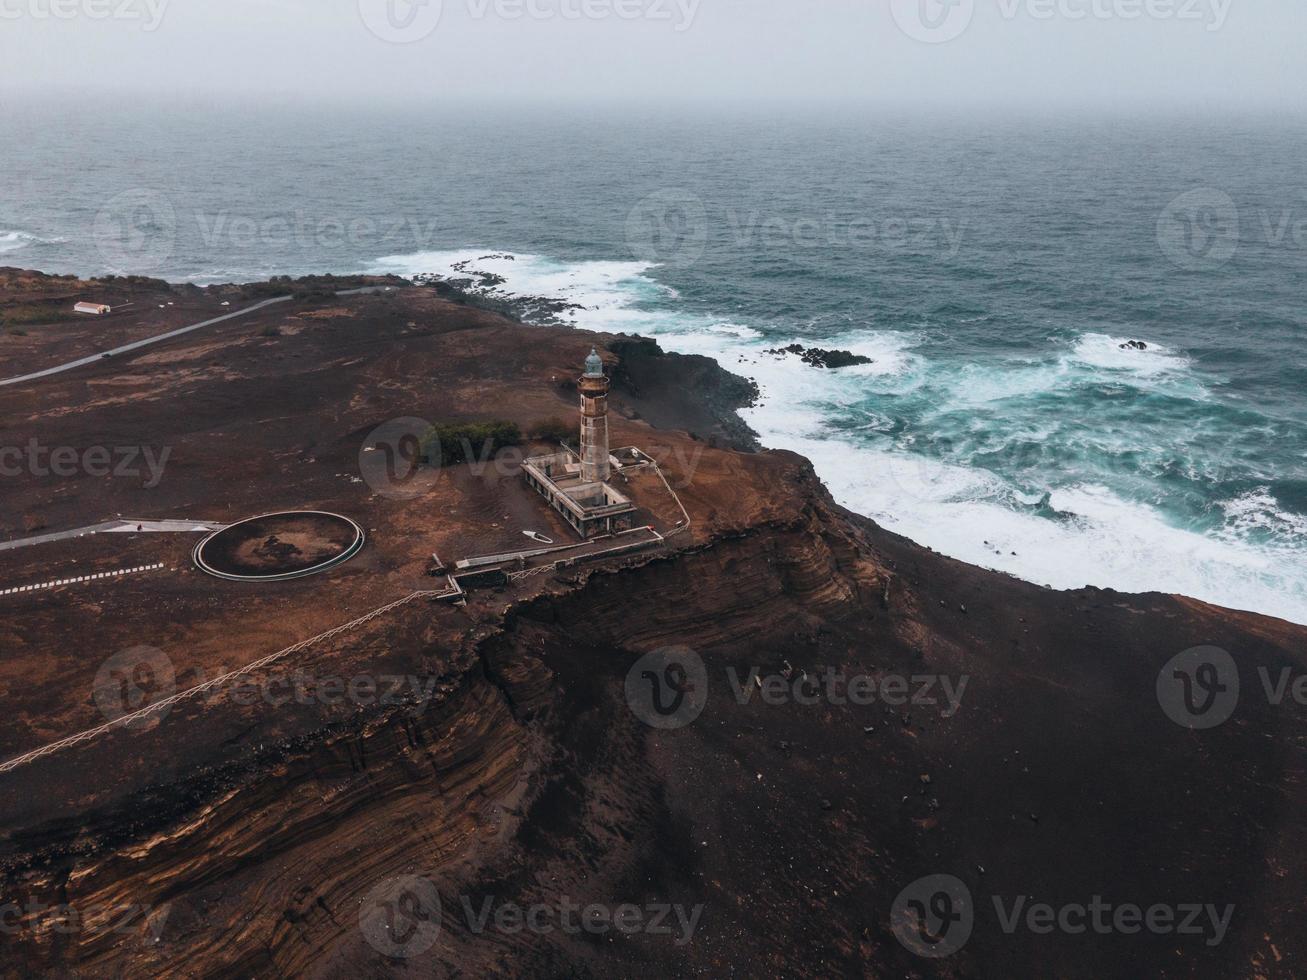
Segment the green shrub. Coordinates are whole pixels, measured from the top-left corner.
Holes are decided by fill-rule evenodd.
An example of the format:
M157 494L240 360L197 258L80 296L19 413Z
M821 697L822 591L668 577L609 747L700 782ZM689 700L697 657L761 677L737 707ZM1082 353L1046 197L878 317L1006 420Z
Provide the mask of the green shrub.
M10 326L22 324L27 325L37 325L51 323L69 319L72 315L70 310L65 309L61 306L47 305L21 305L8 307L0 318L0 323Z
M488 460L503 448L520 445L522 441L521 431L516 424L501 419L482 422L445 423L433 425L422 444L423 456L429 464L443 466Z
M529 433L532 439L556 444L570 442L577 436L578 425L558 417L551 417L534 425Z

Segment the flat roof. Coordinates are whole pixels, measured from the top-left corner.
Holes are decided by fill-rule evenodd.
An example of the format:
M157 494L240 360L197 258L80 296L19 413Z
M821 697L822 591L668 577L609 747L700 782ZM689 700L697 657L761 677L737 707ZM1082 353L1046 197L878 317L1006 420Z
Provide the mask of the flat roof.
M523 463L524 469L539 482L555 491L559 500L572 512L583 519L594 519L627 512L635 509L635 505L624 495L607 483L590 481L584 483L579 475L579 460L572 451L528 458ZM545 469L556 461L568 466L569 473L561 478L553 478ZM582 503L583 498L592 497L603 494L605 503L596 505ZM576 472L571 472L570 460L577 459Z

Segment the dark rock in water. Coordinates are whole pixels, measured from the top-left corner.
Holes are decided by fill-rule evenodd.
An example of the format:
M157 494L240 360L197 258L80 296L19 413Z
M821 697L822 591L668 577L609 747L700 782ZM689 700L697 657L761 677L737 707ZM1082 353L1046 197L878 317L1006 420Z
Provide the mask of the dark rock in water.
M569 325L574 313L586 309L584 305L553 297L505 294L498 289L508 282L503 276L469 268L470 259L450 267L463 275L456 277L445 277L434 274L421 274L413 276L411 280L414 284L431 288L441 297L458 303L492 311L517 321L549 325ZM483 257L511 259L510 255L494 255Z
M804 358L807 363L830 369L874 363L873 359L862 355L856 355L851 352L835 350L822 351L811 349Z
M1148 346L1145 342L1134 340L1132 340L1119 345L1120 349L1127 350L1147 350Z
M466 260L450 266L452 270L465 274L470 278L450 280L451 284L458 288L465 289L479 288L489 290L505 284L507 280L497 274L470 268L472 260Z
M816 348L806 348L796 343L783 348L768 349L766 353L777 355L792 354L799 356L806 364L816 367L833 369L855 365L874 363L873 359L847 351Z

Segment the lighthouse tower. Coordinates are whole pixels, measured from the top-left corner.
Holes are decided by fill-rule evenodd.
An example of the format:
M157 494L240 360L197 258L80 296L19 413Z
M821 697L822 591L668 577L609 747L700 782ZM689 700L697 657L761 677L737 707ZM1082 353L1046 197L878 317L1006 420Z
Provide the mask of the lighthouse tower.
M594 348L585 363L585 372L578 383L581 399L582 422L581 439L581 478L585 483L607 482L610 476L608 422L608 398L610 383L604 373L603 362Z

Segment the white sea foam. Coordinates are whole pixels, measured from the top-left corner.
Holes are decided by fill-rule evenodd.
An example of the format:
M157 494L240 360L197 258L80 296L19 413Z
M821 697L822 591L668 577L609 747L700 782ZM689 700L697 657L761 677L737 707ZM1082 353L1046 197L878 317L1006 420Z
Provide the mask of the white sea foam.
M1298 539L1298 545L1307 544L1307 517L1286 511L1267 487L1261 487L1231 499L1219 502L1219 506L1226 515L1225 535L1240 538L1256 532L1269 532L1284 540ZM1307 578L1307 567L1302 572Z
M652 266L642 262L596 261L567 263L532 254L509 254L488 248L424 252L415 254L384 257L376 261L368 271L406 276L429 273L455 278L477 272L503 277L506 281L502 287L491 287L488 292L505 296L538 296L564 300L582 306L569 317L578 327L601 330L623 330L621 321L643 322L644 316L629 307L641 290L647 298L666 298L666 293L658 283L641 275ZM467 262L466 271L453 268Z
M1158 343L1145 340L1146 350L1140 350L1124 346L1139 338L1126 338L1091 332L1083 334L1074 345L1071 360L1103 370L1150 376L1175 373L1188 371L1191 365L1186 357Z
M978 408L1013 399L1022 398L1063 390L1075 374L1075 368L1065 360L1038 362L1015 360L1006 366L966 364L955 370L955 377L939 379L947 393L948 403L939 405L940 409L955 409Z
M792 356L765 353L792 342L769 339L748 325L675 309L666 290L648 276L649 265L631 262L561 262L534 255L480 260L494 248L387 257L368 272L456 274L449 267L466 260L507 280L497 291L506 296L550 296L586 305L571 318L579 327L654 335L667 350L712 356L729 371L755 379L762 394L758 405L741 413L768 447L793 450L808 457L840 503L943 553L1057 588L1108 587L1127 592L1167 591L1307 623L1307 586L1301 547L1256 544L1244 536L1253 526L1302 533L1302 519L1285 513L1265 494L1223 503L1228 520L1225 532L1208 535L1171 525L1162 512L1146 503L1122 499L1107 488L1088 483L1031 491L982 469L941 461L883 436L889 420L870 417L851 425L850 410L871 391L903 395L926 383L941 388L941 410L965 409L1062 388L1073 381L1104 379L1146 388L1180 385L1190 395L1202 396L1202 386L1184 355L1149 341L1147 351L1120 349L1128 339L1090 332L1044 361L1012 361L1009 367L936 368L918 350L924 339L917 333L858 329L819 341L796 337L793 342L849 350L873 358L874 364L835 370L812 368ZM857 439L838 436L840 427L860 430Z
M1307 577L1303 576L1301 551L1256 546L1234 536L1222 539L1171 526L1160 512L1144 503L1123 500L1102 486L1074 486L1050 492L1047 503L1058 515L1052 518L1012 504L1021 502L1004 481L993 475L913 455L874 451L828 440L789 446L810 457L840 503L954 557L1065 590L1092 584L1128 592L1160 591L1188 595L1230 607L1256 610L1307 623Z
M0 253L15 251L41 241L38 237L20 231L0 229Z
M212 269L173 278L177 281L202 286L266 281L277 275L282 274L280 270L243 268L245 269Z

